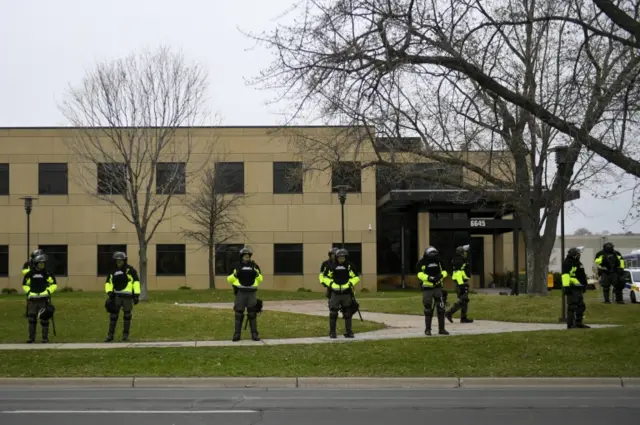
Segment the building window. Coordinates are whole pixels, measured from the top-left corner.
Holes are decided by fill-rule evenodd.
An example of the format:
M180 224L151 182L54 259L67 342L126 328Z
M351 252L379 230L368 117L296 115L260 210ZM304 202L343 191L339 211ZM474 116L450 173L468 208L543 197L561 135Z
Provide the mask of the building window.
M276 194L299 194L303 193L303 176L302 163L298 162L273 162L273 192Z
M156 166L156 194L163 194L167 195L180 194L186 194L186 182L185 163L158 163Z
M68 194L68 165L65 163L39 163L39 195L64 195Z
M8 277L9 273L9 249L8 245L0 245L0 277Z
M53 273L56 277L61 276L63 277L68 275L68 245L39 245L39 247L48 257L46 268Z
M10 183L10 179L9 164L3 163L0 166L0 195L9 195Z
M299 243L276 243L274 246L274 275L304 275L303 264L303 244Z
M110 274L115 266L115 262L112 257L115 252L127 252L127 245L98 245L97 254L97 276L106 276Z
M244 246L244 244L220 244L216 245L215 260L215 275L222 275L226 276L230 274L234 264L240 261L239 252Z
M358 273L362 273L362 252L361 243L345 243L344 247L349 253L347 260L351 262L356 268ZM334 243L333 247L338 249L342 248L342 243Z
M348 192L355 193L361 192L361 164L358 162L335 162L332 167L332 191L337 192L336 186L341 185L348 185L349 187Z
M215 164L215 189L218 194L240 194L244 193L244 162L220 162Z
M186 252L184 244L158 244L156 247L156 276L184 276L186 272Z
M97 190L99 194L122 194L126 193L127 183L127 179L126 164L122 163L101 163L97 165L97 182L98 186Z

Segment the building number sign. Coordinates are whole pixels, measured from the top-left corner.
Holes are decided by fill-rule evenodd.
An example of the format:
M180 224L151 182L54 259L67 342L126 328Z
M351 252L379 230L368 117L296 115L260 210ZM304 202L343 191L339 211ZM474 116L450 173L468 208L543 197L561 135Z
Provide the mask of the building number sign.
M471 220L470 223L470 227L486 227L486 221L484 220Z

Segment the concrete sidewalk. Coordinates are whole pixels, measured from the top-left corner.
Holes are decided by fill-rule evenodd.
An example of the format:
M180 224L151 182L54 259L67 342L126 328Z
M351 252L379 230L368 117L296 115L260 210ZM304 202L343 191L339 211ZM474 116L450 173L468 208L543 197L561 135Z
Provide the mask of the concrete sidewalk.
M236 342L227 340L179 341L151 342L104 343L0 344L0 351L5 350L68 349L74 350L83 349L149 348L162 347L209 347L291 345L332 343L348 343L360 341L388 340L412 338L424 338L424 320L422 316L378 313L368 312L362 312L363 320L381 323L385 325L385 329L356 334L354 339L319 337L275 339L267 339L257 342L246 339ZM567 326L562 324L518 323L478 320L471 324L462 324L456 319L453 323L447 322L447 330L451 333L450 338L459 335L471 335L550 330L564 330ZM264 307L265 311L275 311L318 316L328 316L326 301L313 301L270 301L265 303ZM206 304L179 304L179 308L201 308L232 309L232 303L210 303ZM593 325L594 328L610 327L614 325ZM437 319L434 317L434 329L437 329ZM434 335L430 338L443 336ZM247 338L246 332L243 336Z

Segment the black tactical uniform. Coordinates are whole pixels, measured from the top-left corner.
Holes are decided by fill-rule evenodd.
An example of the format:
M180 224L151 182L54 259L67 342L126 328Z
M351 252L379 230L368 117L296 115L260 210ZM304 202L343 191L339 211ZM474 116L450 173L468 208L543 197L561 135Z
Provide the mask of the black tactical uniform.
M448 275L443 265L438 252L434 247L430 247L425 250L424 256L418 262L416 268L418 271L417 276L421 282L425 320L425 335L431 335L431 329L434 306L435 303L437 310L439 329L439 335L446 335L450 334L445 330L445 304L443 290L443 281Z
M623 291L625 284L623 277L625 264L620 253L614 249L614 245L610 242L603 244L603 250L596 253L594 262L598 267L600 280L600 284L602 288L605 303L610 304L610 291L613 286L614 299L617 304L624 304L623 297Z
M336 338L336 328L339 311L342 311L343 317L345 321L345 338L351 338L355 337L352 330L353 302L353 287L360 282L359 273L353 264L346 260L349 252L345 249L338 249L336 253L336 262L331 264L325 274L324 283L331 293L329 301L330 319L330 323L329 338Z
M446 314L446 318L453 324L453 320L452 316L459 310L461 310L461 323L473 323L473 319L468 318L467 316L469 300L469 286L468 282L470 277L469 267L467 261L470 245L465 245L457 248L452 261L452 278L456 287L457 301L453 306Z
M33 258L33 265L23 278L22 286L27 296L27 314L29 326L29 337L27 343L34 343L36 331L38 317L42 328L42 343L48 343L49 320L53 315L54 309L50 298L57 288L57 284L54 275L45 269L46 255L42 254Z
M114 338L114 334L120 310L123 309L123 331L122 340L128 342L129 338L132 316L133 305L138 304L140 293L140 285L138 273L133 267L127 264L127 255L123 252L115 252L112 257L116 263L115 271L108 275L105 284L105 291L108 296L105 307L110 317L108 334L104 342L111 342Z
M246 308L251 331L251 338L255 341L260 341L257 325L257 314L261 311L262 303L257 297L257 291L260 284L263 280L260 268L251 258L253 252L246 247L240 250L241 261L235 265L226 280L233 286L235 295L234 307L235 315L235 326L232 341L239 341L241 337L242 324L244 319L244 312Z
M587 280L585 271L580 259L581 252L583 251L583 247L570 248L562 264L562 280L563 292L566 296L567 304L567 329L578 328L589 328L589 326L583 324L583 319L586 308L584 301L583 293L587 291Z
M318 277L320 282L326 289L326 297L330 299L331 293L330 288L326 285L324 280L326 276L326 272L328 271L332 264L334 264L336 260L336 256L335 255L339 248L334 248L328 252L328 259L324 261L321 265L320 272Z

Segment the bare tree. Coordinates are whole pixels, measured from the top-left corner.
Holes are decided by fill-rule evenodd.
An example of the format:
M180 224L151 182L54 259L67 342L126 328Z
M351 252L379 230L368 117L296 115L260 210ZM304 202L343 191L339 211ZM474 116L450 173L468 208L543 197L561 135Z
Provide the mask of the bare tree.
M123 59L101 63L85 76L81 84L70 87L67 98L60 108L74 129L74 136L66 141L80 167L78 178L89 194L114 206L125 219L135 227L139 246L139 271L142 288L141 299L147 299L147 247L161 223L168 218L172 201L178 195L184 193L186 184L197 172L191 162L194 142L191 127L199 123L205 116L204 102L207 85L207 73L200 65L187 63L183 56L166 48L161 48L156 51L134 54Z
M209 288L215 288L215 265L214 261L216 246L225 243L241 234L244 223L238 211L238 206L244 202L245 194L232 192L233 183L231 175L225 175L224 170L215 165L204 170L200 185L200 191L189 199L187 203L188 207L186 217L194 225L194 229L183 229L183 234L187 237L196 241L201 247L208 249L208 262Z
M620 131L618 117L623 116L611 109L611 97L620 98L622 82L627 80L627 65L635 67L633 48L590 39L587 54L580 34L570 27L547 20L536 22L531 19L520 25L493 25L514 16L564 14L565 2L516 0L493 1L453 0L445 3L423 0L398 0L387 2L367 0L304 1L303 18L270 34L255 37L277 52L276 59L256 82L282 89L296 107L291 119L306 116L346 127L329 138L298 136L299 151L308 159L309 167L331 166L334 161L362 159L359 166L387 166L404 179L415 178L430 180L464 189L455 196L498 202L515 211L522 225L527 246L528 286L531 292L546 293L546 276L561 205L559 201L561 187L579 187L600 175L608 163L582 148L582 144L603 157L601 149L594 149L584 137L557 124L579 122L583 133L597 134L599 144L613 142ZM552 115L553 120L531 112L486 83L482 76ZM570 145L564 174L558 175L549 150L559 144ZM463 170L464 178L457 172L410 168L406 162L434 162Z
M578 228L574 233L575 236L589 236L593 233L586 228Z

